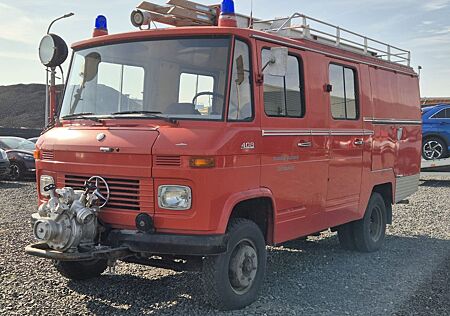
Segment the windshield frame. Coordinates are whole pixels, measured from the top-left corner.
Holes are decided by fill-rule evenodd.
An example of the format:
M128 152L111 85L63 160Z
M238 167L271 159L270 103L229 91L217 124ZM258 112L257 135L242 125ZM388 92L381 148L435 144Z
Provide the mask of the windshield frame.
M233 34L215 34L213 35L188 35L184 36L180 35L172 36L158 36L147 38L126 39L104 43L99 43L88 45L78 48L74 48L72 52L67 76L65 80L64 88L60 103L58 106L56 115L60 121L66 122L74 119L65 119L61 116L61 112L67 90L68 84L73 68L72 68L75 56L77 52L90 49L115 45L142 42L147 42L182 39L184 40L189 39L212 39L228 39L228 49L226 65L226 77L224 91L224 102L220 119L202 119L177 117L173 117L169 114L161 114L162 119L168 118L178 121L214 122L225 122L228 110L230 87L230 82L232 74L232 61L235 37ZM116 116L111 114L107 115L100 114L98 115L84 115L88 118L97 118L101 120L158 120L158 118L152 117L147 117L144 115L130 115Z

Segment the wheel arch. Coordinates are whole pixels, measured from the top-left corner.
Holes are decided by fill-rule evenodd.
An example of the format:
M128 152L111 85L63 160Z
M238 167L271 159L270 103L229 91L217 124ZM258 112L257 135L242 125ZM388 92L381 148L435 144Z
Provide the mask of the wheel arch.
M428 134L424 134L423 137L422 143L423 143L427 140L431 138L437 138L443 141L445 145L447 145L448 148L450 145L449 141L444 138L446 137L444 137L438 133L426 133Z
M234 218L243 218L251 220L256 223L263 233L267 244L273 244L274 228L275 201L274 201L272 193L269 189L265 188L257 189L236 193L229 198L225 204L224 210L222 214L218 229L222 232L225 233L230 220Z
M386 216L387 224L392 224L392 207L394 203L394 197L393 184L390 182L387 183L375 185L371 193L377 193L381 195L384 201L386 208Z

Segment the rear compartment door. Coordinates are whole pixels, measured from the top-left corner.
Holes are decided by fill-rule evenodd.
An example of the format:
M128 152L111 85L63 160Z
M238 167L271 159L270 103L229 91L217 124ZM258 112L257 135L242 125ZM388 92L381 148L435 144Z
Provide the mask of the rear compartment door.
M353 66L331 62L329 65L329 83L331 86L330 99L330 147L331 155L329 169L329 174L327 196L327 211L348 211L353 212L357 211L360 195L362 172L363 149L368 137L363 129L363 125L359 107L360 105L358 87L358 70Z

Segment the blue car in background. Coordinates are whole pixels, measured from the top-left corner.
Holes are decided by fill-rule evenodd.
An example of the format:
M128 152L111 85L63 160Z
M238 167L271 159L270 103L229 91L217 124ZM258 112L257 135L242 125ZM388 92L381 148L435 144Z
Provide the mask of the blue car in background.
M422 126L423 138L422 155L424 159L429 160L441 159L449 157L450 149L450 104L442 104L431 107L422 108L422 114L423 128Z

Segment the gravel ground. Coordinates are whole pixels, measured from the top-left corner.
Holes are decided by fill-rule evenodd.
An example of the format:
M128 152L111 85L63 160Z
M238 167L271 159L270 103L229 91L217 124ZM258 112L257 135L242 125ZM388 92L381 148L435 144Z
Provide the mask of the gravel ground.
M199 273L181 273L129 264L119 264L116 275L104 275L98 279L81 282L69 281L57 274L49 261L24 255L23 248L33 241L28 218L35 208L36 196L34 183L0 183L0 315L145 315L149 314L206 315L302 315L450 315L450 309L450 176L423 177L419 192L412 197L409 204L394 206L394 225L390 226L384 249L375 254L363 254L341 250L335 235L327 232L318 237L311 237L306 241L293 241L282 246L269 249L268 268L265 286L257 302L243 310L232 313L219 313L206 306L199 285Z

